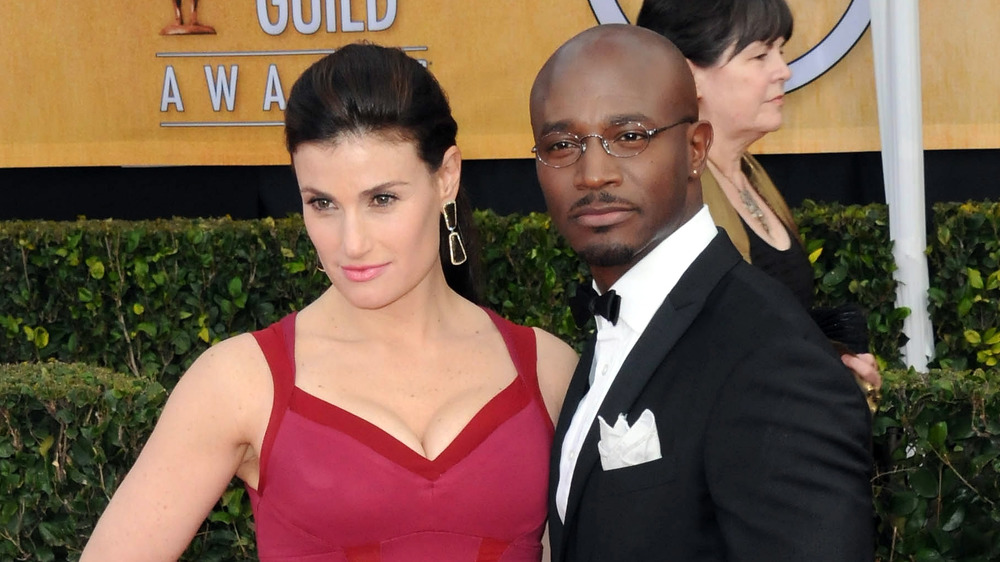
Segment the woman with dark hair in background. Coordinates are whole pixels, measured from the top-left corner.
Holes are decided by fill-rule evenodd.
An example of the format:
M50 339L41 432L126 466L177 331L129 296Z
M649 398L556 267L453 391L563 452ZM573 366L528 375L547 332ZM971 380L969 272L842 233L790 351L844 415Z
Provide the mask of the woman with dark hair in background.
M286 141L301 192L305 227L332 286L304 309L263 330L230 338L200 356L178 383L138 461L117 490L85 550L82 560L172 560L179 557L234 475L244 480L252 500L260 560L475 560L536 561L540 559L553 424L577 356L564 342L541 330L517 326L475 304L474 280L466 258L471 257L469 209L459 188L461 157L456 141L457 127L443 91L428 70L399 50L365 44L345 46L311 66L294 85L286 111Z
M708 166L702 179L703 197L717 226L723 227L744 258L785 284L806 308L812 308L814 283L813 270L805 253L790 208L759 163L748 151L751 144L781 127L785 82L792 76L783 56L783 47L792 34L793 18L785 0L644 0L635 24L657 32L674 42L687 59L696 82L700 118L711 122L715 137L708 155ZM852 350L842 348L842 360L858 377L872 399L882 384L874 356L867 351L865 320L855 308L845 307L838 310L814 310L814 317L834 340L853 344ZM840 335L833 332L850 321L858 329Z

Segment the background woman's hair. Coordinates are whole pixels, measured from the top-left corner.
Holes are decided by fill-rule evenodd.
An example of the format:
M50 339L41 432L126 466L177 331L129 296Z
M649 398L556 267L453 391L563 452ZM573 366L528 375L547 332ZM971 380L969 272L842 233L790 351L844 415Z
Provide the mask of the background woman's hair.
M337 143L351 136L378 135L386 138L414 143L419 156L432 172L438 171L447 150L456 144L457 124L453 118L447 98L439 83L423 65L400 50L367 43L346 45L311 65L293 85L285 114L285 133L286 147L291 155L304 143ZM441 219L441 258L448 285L472 302L479 302L478 269L478 248L470 204L464 189L459 189L457 200L459 229L467 250L468 261L460 266L453 266L449 258L446 227Z
M730 46L735 44L734 56L756 40L769 44L781 37L786 41L792 36L793 22L791 12L785 0L644 0L635 25L655 31L673 42L690 61L700 67L710 67L720 62L723 55Z

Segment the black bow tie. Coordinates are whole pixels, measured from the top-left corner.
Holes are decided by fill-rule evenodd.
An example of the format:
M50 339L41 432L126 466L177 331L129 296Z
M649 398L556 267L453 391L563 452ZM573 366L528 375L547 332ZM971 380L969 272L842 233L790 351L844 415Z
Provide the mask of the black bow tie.
M578 287L576 294L569 300L574 319L579 328L583 328L592 316L601 315L614 325L617 323L622 298L612 289L599 296L589 283Z

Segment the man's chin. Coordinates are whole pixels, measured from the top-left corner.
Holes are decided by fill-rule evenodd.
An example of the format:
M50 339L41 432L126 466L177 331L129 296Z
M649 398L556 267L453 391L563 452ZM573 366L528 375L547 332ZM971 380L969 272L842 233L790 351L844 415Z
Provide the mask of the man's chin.
M583 248L576 253L590 266L603 267L615 267L624 266L630 264L634 258L636 253L634 248L620 244L612 244L608 245L594 245Z

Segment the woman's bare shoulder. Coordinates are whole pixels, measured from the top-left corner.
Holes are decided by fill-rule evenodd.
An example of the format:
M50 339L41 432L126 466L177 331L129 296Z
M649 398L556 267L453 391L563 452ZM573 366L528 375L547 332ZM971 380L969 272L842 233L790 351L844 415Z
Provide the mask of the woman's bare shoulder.
M537 346L537 367L539 386L548 409L554 420L558 417L558 413L561 408L567 387L578 362L578 355L567 343L554 335L539 328L534 328Z
M199 388L203 391L222 392L234 398L252 397L271 386L270 371L263 352L254 337L247 332L226 339L215 344L200 355L191 365L181 378L181 383Z

